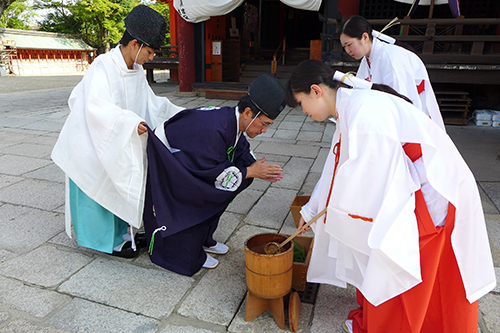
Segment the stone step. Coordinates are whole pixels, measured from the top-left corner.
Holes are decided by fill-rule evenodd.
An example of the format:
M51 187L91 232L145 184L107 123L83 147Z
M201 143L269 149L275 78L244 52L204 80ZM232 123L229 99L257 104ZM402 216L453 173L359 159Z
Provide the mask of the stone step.
M247 63L244 68L238 82L213 82L193 83L192 85L193 91L204 93L207 99L222 99L237 100L248 92L249 85L259 76L267 73L271 74L271 68L270 64L254 63ZM284 85L289 78L291 73L295 67L295 65L278 65L276 76Z
M192 87L194 91L203 91L208 89L211 90L243 90L247 91L249 85L245 83L237 82L204 82L200 83L192 83Z
M247 94L247 90L235 90L215 89L205 89L205 98L208 99L217 99L234 100L238 100L243 96Z

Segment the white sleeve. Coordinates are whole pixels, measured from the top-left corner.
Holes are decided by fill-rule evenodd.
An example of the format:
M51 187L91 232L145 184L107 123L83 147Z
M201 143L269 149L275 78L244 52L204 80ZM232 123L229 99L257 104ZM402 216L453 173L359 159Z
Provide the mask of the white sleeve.
M340 261L337 270L338 277L356 286L372 304L377 305L409 289L421 281L420 268L418 229L414 212L414 191L418 188L407 170L408 161L400 142L383 131L358 131L350 129L350 137L342 137L341 158L345 160L338 167L327 213L326 232L341 243L344 257L354 259Z
M184 109L184 107L180 107L174 104L166 97L162 97L156 96L149 85L148 85L146 80L148 99L148 115L150 119L147 124L153 129L161 125L165 121L169 119L180 111Z

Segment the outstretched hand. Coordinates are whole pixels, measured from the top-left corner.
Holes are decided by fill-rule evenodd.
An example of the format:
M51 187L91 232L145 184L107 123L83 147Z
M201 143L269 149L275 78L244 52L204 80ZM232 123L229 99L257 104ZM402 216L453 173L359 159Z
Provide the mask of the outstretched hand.
M269 164L265 163L267 157L265 157L253 163L251 166L247 167L247 174L246 178L257 178L273 182L277 182L283 178L282 172L282 168L278 165L274 164Z

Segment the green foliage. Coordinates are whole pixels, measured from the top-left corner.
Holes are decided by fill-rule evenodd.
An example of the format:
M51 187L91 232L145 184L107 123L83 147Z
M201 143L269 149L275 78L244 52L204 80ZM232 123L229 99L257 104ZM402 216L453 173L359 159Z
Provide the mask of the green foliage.
M34 4L35 9L43 10L47 13L39 23L39 30L50 32L73 34L78 34L79 32L80 26L76 16L72 13L73 3L62 0L37 0Z
M30 25L36 15L31 6L29 6L26 0L19 0L14 2L7 7L3 13L0 19L0 27L3 28L21 29L26 30L30 29Z
M170 30L169 7L167 3L157 1L157 2L149 4L150 3L145 3L145 4L154 9L164 16L166 20L167 24L167 30L163 44L164 45L171 45Z
M299 243L294 240L294 248L293 261L296 262L302 263L305 262L306 258L306 254L304 249Z
M76 3L73 9L73 13L80 25L80 33L83 39L94 47L101 48L107 44L117 44L121 38L124 30L124 25L123 20L131 9L130 5L130 1L119 3L108 0L84 0Z
M133 0L37 0L36 4L37 8L49 10L50 12L40 24L40 30L54 32L74 34L79 34L86 43L98 49L104 53L108 47L112 47L119 43L125 29L123 21L127 14L139 3ZM169 24L169 11L168 4L159 2L145 3L146 4L164 15ZM166 45L170 43L170 34L168 25L165 41Z

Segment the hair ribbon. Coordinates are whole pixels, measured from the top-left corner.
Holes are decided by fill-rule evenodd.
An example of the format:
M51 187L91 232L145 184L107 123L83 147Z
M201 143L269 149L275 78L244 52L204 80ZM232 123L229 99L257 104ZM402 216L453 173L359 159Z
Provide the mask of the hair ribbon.
M350 72L346 74L336 70L333 76L333 80L342 82L343 83L357 89L363 89L367 90L371 89L372 85L372 83L368 81L359 78L355 76L353 72Z
M396 17L388 23L380 32L375 30L372 30L372 36L379 39L384 41L390 44L394 44L397 40L385 34L383 34L383 32L395 25L400 24L399 19L400 18Z

